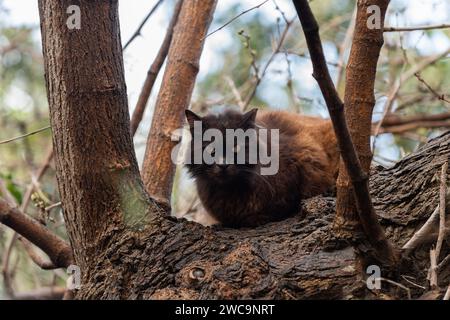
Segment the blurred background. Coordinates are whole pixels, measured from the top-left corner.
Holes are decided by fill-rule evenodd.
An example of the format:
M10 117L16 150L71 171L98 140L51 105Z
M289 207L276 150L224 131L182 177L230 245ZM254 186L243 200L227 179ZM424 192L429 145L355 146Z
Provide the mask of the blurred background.
M216 30L241 13L258 5L262 5L244 14L223 28L207 37L191 108L199 112L206 112L211 108L240 104L250 97L252 106L288 110L305 114L329 117L318 87L311 75L312 67L299 23L290 0L220 0L209 32ZM0 0L0 195L8 196L26 211L63 237L66 237L59 201L53 164L49 162L48 170L42 171L42 167L49 155L51 136L44 78L37 0ZM385 33L385 43L379 60L375 92L377 102L373 121L380 121L388 112L403 117L450 113L450 28L440 29ZM40 292L45 289L63 287L67 276L64 270L42 271L30 258L30 251L40 257L41 253L19 241L12 231L0 224L0 298L6 298L12 290L16 295ZM331 74L342 97L345 89L345 64L350 50L355 1L345 0L310 1L319 24L325 52ZM124 58L130 113L134 109L148 70L160 47L174 6L174 0L164 0L142 29L141 33L124 52ZM394 133L380 128L374 139L374 163L389 167L431 138L450 127L450 116L446 121L423 123L419 126L397 129ZM386 25L392 27L450 24L450 0L391 0ZM207 224L211 223L204 214L196 198L192 182L180 167L176 176L172 202L173 213ZM157 1L121 0L120 5L121 36L123 44L131 37L143 19ZM141 165L154 106L163 72L160 72L148 104L144 119L134 139L138 160ZM25 138L8 140L35 132ZM35 191L29 196L30 185Z

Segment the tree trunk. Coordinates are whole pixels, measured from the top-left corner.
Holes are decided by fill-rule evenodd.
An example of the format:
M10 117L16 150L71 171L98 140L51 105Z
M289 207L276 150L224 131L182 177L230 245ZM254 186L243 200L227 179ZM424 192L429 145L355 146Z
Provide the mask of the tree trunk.
M363 245L355 249L346 242L336 237L333 226L336 199L328 197L317 197L305 201L303 213L281 222L273 223L253 229L240 230L211 228L183 220L179 221L159 215L154 224L139 234L128 232L115 232L110 246L100 255L88 281L84 283L77 297L81 299L147 299L151 298L216 299L246 298L281 299L311 299L394 298L406 298L406 291L383 282L381 293L370 292L358 271L356 254L366 249ZM450 157L450 132L447 132L389 169L377 168L371 179L372 195L379 213L380 221L387 231L388 238L400 247L409 240L431 214L439 201L439 181L432 177L440 172L441 164ZM413 277L411 281L427 287L426 271L429 266L428 246L417 249L410 263L400 274ZM411 289L413 297L420 296L424 291L401 279L395 279ZM449 270L442 270L440 276L441 284L449 283L450 275ZM449 252L449 246L445 245L443 256ZM389 277L381 268L381 277Z
M372 117L373 109L375 105L374 89L376 74L376 70L379 54L384 42L383 37L383 30L385 14L390 0L357 1L357 15L351 50L346 71L346 83L344 100L346 121L362 167L365 173L369 173L372 157L370 142ZM335 220L336 231L342 236L351 235L352 231L360 224L352 186L347 170L341 160L337 188L337 214ZM380 28L369 29L368 25L373 12L367 8L374 5L380 8Z
M65 23L69 16L66 12L72 1L66 0L39 0L45 74L50 111L58 186L63 208L66 225L76 262L86 272L105 246L112 232L121 226L123 221L130 223L144 216L149 205L149 201L144 192L134 152L129 126L129 117L119 28L118 9L118 1L94 1L84 0L78 1L81 12L81 29L69 29Z
M172 140L172 132L182 127L184 119L184 110L188 108L199 67L199 62L205 39L216 5L217 0L191 0L183 2L169 52L167 65L156 104L150 132L148 138L143 167L143 178L146 189L152 198L169 207L175 169L175 165L171 158L171 152L178 142Z
M107 298L286 298L334 298L339 299L372 297L358 273L356 255L366 249L363 244L353 247L336 237L333 226L335 199L318 197L305 201L302 213L287 220L253 229L224 229L204 227L198 224L172 218L152 204L143 188L134 154L130 132L117 11L118 0L102 1L79 0L82 22L81 30L68 30L65 23L69 0L39 0L45 68L58 182L66 225L76 261L82 272L82 286L75 297L82 299ZM372 178L373 196L388 236L397 246L405 243L427 218L437 204L439 183L433 176L450 155L449 132L427 145L392 168L380 170ZM416 283L425 285L429 253L419 247L409 267L400 274L413 276ZM179 72L196 73L195 61L179 56L169 64L181 63ZM382 293L398 297L404 293L386 286ZM448 271L440 274L440 281L448 281ZM164 114L155 115L155 121L162 121ZM175 73L172 82L166 79L170 86L178 77ZM179 101L170 100L177 110ZM449 251L446 245L441 253L445 255ZM207 6L211 12L216 2ZM200 4L194 0L183 4ZM188 88L177 88L186 93ZM415 290L414 295L423 293Z

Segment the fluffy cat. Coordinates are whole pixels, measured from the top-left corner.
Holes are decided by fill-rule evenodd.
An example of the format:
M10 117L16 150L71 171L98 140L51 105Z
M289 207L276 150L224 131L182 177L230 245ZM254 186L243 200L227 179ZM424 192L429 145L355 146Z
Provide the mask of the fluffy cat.
M195 121L201 123L203 132L208 129L216 129L226 136L226 129L252 129L258 132L262 129L279 129L278 173L271 175L262 175L258 156L257 163L249 163L249 142L245 140L245 146L238 146L233 140L234 150L244 148L247 160L243 163L228 164L223 161L209 164L202 160L201 163L186 164L187 169L195 180L200 200L207 211L226 228L254 227L273 221L278 221L299 212L302 199L323 193L334 186L338 171L339 157L336 138L330 121L314 117L310 117L282 111L258 111L254 109L246 113L230 109L218 114L209 114L202 117L187 109L186 116L193 135ZM192 140L189 154L192 158L196 152L206 152L209 142L202 142L196 150ZM258 149L264 147L269 150L273 141L270 134L267 143L258 141Z

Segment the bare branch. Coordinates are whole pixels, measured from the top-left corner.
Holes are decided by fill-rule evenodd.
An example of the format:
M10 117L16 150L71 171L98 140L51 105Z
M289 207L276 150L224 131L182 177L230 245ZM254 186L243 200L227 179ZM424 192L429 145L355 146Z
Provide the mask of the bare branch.
M294 4L301 22L309 50L313 66L313 75L320 87L330 114L343 160L354 188L354 193L357 204L360 221L367 238L381 261L389 265L394 265L397 260L397 255L379 223L370 196L368 186L368 177L363 171L349 132L346 122L344 113L343 104L334 86L327 67L319 34L319 27L310 8L307 0L293 0Z
M450 24L440 24L438 25L421 26L403 27L384 27L383 32L396 32L413 31L428 30L443 29L450 28Z
M258 69L256 67L255 74L255 83L244 102L243 112L247 109L251 101L255 95L258 87L262 80L266 74L269 67L276 55L281 52L282 47L287 35L290 28L292 26L293 20L289 20L286 24L284 29L276 45L276 46L268 60L262 69L261 75L258 73Z
M131 119L130 128L132 136L134 136L136 132L143 117L147 103L153 88L154 84L167 56L170 46L172 39L173 31L177 22L179 14L183 1L179 0L175 6L173 14L171 20L167 29L165 37L163 41L156 57L147 73L147 76L144 83Z
M381 127L378 132L378 134L387 133L403 133L420 128L446 128L450 127L450 113L446 113L434 114L431 115L427 114L422 114L410 116L401 116L391 113L385 118ZM378 125L379 127L379 122L375 122L372 126L372 132L375 136Z
M148 20L153 14L160 5L162 4L163 0L158 0L158 1L151 9L147 15L141 23L137 29L131 37L126 43L123 47L123 51L126 50L126 49L134 40L136 38L141 34L141 31L144 26Z
M426 58L416 65L412 67L399 77L398 81L393 85L388 95L388 98L384 106L382 119L378 123L375 129L373 134L376 139L384 122L384 119L390 114L393 104L397 97L402 85L416 74L446 56L450 53L450 48L449 48L441 53ZM374 141L375 144L375 138Z
M346 32L344 40L339 47L339 59L337 63L337 68L336 73L337 75L336 86L339 90L344 82L345 60L347 50L350 46L352 42L355 25L356 21L357 5L355 4L354 12L353 12L351 20Z
M66 289L62 287L43 287L45 288L41 288L25 292L21 292L17 293L14 297L15 300L61 300L63 297L66 291Z
M447 103L450 103L450 99L449 101L445 96L445 94L440 94L433 89L421 76L419 72L417 72L413 75L423 84L424 84L427 89L436 97L440 100L441 100Z
M261 3L253 7L246 10L245 10L233 18L223 25L217 29L206 35L202 40L221 30L230 24L243 15L251 11L259 8L269 1L270 0L266 0Z
M446 293L443 299L444 300L450 300L450 284L447 289Z
M404 250L411 251L429 240L429 235L434 232L435 229L437 229L437 225L439 214L439 204L431 215L421 228L416 232L414 234L411 238L402 248Z
M44 270L50 270L57 269L58 267L54 265L51 261L45 260L40 254L36 252L32 244L26 239L22 237L18 237L28 255L35 264L39 267Z
M47 130L51 128L51 126L47 126L37 130L24 134L16 137L1 141L0 140L0 145L5 144L22 139L39 133Z
M439 229L439 233L436 245L436 263L440 262L439 261L439 257L441 252L442 245L446 235L445 225L446 223L446 205L447 183L448 159L442 166L440 180L440 200L439 204L440 208L439 213L440 218Z
M54 265L61 267L68 267L73 261L71 248L66 242L54 234L37 222L23 213L18 209L11 206L9 203L2 199L0 199L0 222L4 224L23 236L45 252L49 257Z

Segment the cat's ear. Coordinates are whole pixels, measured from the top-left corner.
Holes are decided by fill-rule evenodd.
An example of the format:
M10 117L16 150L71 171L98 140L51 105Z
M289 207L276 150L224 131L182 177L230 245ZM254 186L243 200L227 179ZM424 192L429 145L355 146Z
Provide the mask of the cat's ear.
M244 123L255 122L256 117L258 109L256 108L253 109L247 112L243 115L243 121Z
M187 121L190 127L194 127L194 121L200 121L203 119L192 111L190 110L185 110L185 114L187 119Z

